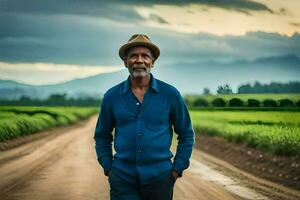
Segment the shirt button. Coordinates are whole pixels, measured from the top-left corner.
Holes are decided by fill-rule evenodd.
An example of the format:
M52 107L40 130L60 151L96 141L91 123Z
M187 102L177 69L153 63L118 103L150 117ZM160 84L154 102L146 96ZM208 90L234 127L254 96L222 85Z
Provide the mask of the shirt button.
M136 105L139 105L139 102L137 102Z
M140 153L143 151L140 149L137 151Z

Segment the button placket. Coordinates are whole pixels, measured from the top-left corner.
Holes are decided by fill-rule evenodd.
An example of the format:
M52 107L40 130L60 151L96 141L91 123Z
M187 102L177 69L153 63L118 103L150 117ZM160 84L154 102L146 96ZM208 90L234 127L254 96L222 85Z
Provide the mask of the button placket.
M142 135L140 131L142 130L140 130L140 126L141 110L141 103L137 102L136 101L137 111L137 120L136 118L137 123L136 136L136 162L137 166L140 166L141 164L140 159L142 158L140 158L142 150L141 147L141 141L139 137Z
M145 96L144 99L143 103L140 103L136 97L136 103L135 101L137 113L137 117L136 122L137 120L136 139L136 165L140 167L141 165L141 156L143 151L142 150L142 143L141 139L142 133L140 129L140 125L141 121L143 106L144 108Z

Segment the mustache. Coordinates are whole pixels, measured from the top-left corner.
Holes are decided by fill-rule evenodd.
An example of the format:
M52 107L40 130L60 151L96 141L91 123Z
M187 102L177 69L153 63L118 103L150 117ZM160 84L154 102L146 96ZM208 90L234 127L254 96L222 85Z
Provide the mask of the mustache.
M146 70L148 68L144 65L137 65L132 67L133 70L138 69L142 69Z

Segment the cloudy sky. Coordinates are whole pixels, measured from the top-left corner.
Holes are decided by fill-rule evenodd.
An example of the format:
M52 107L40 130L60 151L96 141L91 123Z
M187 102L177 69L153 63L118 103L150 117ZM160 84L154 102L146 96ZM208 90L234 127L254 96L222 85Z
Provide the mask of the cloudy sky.
M0 0L0 79L16 80L21 82L33 84L42 84L55 83L96 74L116 71L124 68L118 56L118 49L133 33L145 33L161 48L161 56L155 66L161 67L178 63L197 63L205 61L224 62L232 62L240 60L252 60L270 57L278 57L288 55L300 56L300 0L294 0L201 0L156 0L152 1L128 0L62 0L58 1L46 0Z

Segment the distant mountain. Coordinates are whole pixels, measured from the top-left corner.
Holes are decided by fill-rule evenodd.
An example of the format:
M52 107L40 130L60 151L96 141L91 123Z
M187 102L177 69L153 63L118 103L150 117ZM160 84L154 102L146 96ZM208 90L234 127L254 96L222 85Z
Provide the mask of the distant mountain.
M179 89L182 94L201 93L204 88L208 88L214 93L219 85L223 85L227 83L232 87L235 92L239 85L247 83L254 83L256 80L262 83L279 82L300 81L300 58L294 55L286 55L279 57L262 58L255 60L239 60L230 62L203 61L187 63L175 63L162 66L155 66L152 72L155 77L173 85ZM53 93L66 93L72 96L80 96L84 95L99 96L103 95L107 89L125 80L128 76L128 71L125 69L117 72L101 74L80 79L76 79L58 84L39 86L34 86L20 83L13 81L8 81L0 80L0 90L1 98L17 98L23 95L28 95L34 98L44 98Z
M41 89L50 93L63 93L65 92L71 95L76 95L78 92L83 93L97 95L103 95L106 90L114 85L119 83L128 77L128 73L125 69L120 71L111 73L106 73L92 76L85 78L80 79L76 79L59 84L40 86Z
M279 57L273 57L261 58L251 61L244 60L236 61L235 64L255 65L261 65L276 66L280 66L284 68L285 69L289 69L298 68L299 71L300 69L299 70L300 64L300 58L293 54L289 54Z
M36 87L28 84L25 84L10 80L0 80L0 99L18 99L22 96L30 96L34 98L40 98L40 95L44 92L39 91Z
M38 86L19 83L15 81L4 80L0 80L0 94L1 94L0 98L9 99L17 99L24 95L33 98L37 98L41 99L46 98L51 94L56 93L66 93L70 96L79 97L88 96L97 97L102 96L107 89L114 85L119 83L124 80L128 77L128 73L125 69L117 72L101 74L80 79L76 79L62 83L56 84Z
M229 62L206 61L186 63L175 63L171 65L156 67L157 77L176 86L184 93L202 93L203 88L207 87L213 92L215 92L218 86L228 83L233 88L234 92L242 84L258 81L262 83L279 82L300 81L300 58L294 55L284 55L286 56L276 57L262 58L254 60L241 60Z
M8 80L0 80L0 88L10 88L19 87L17 88L31 87L32 85L22 83L16 82L18 81Z

